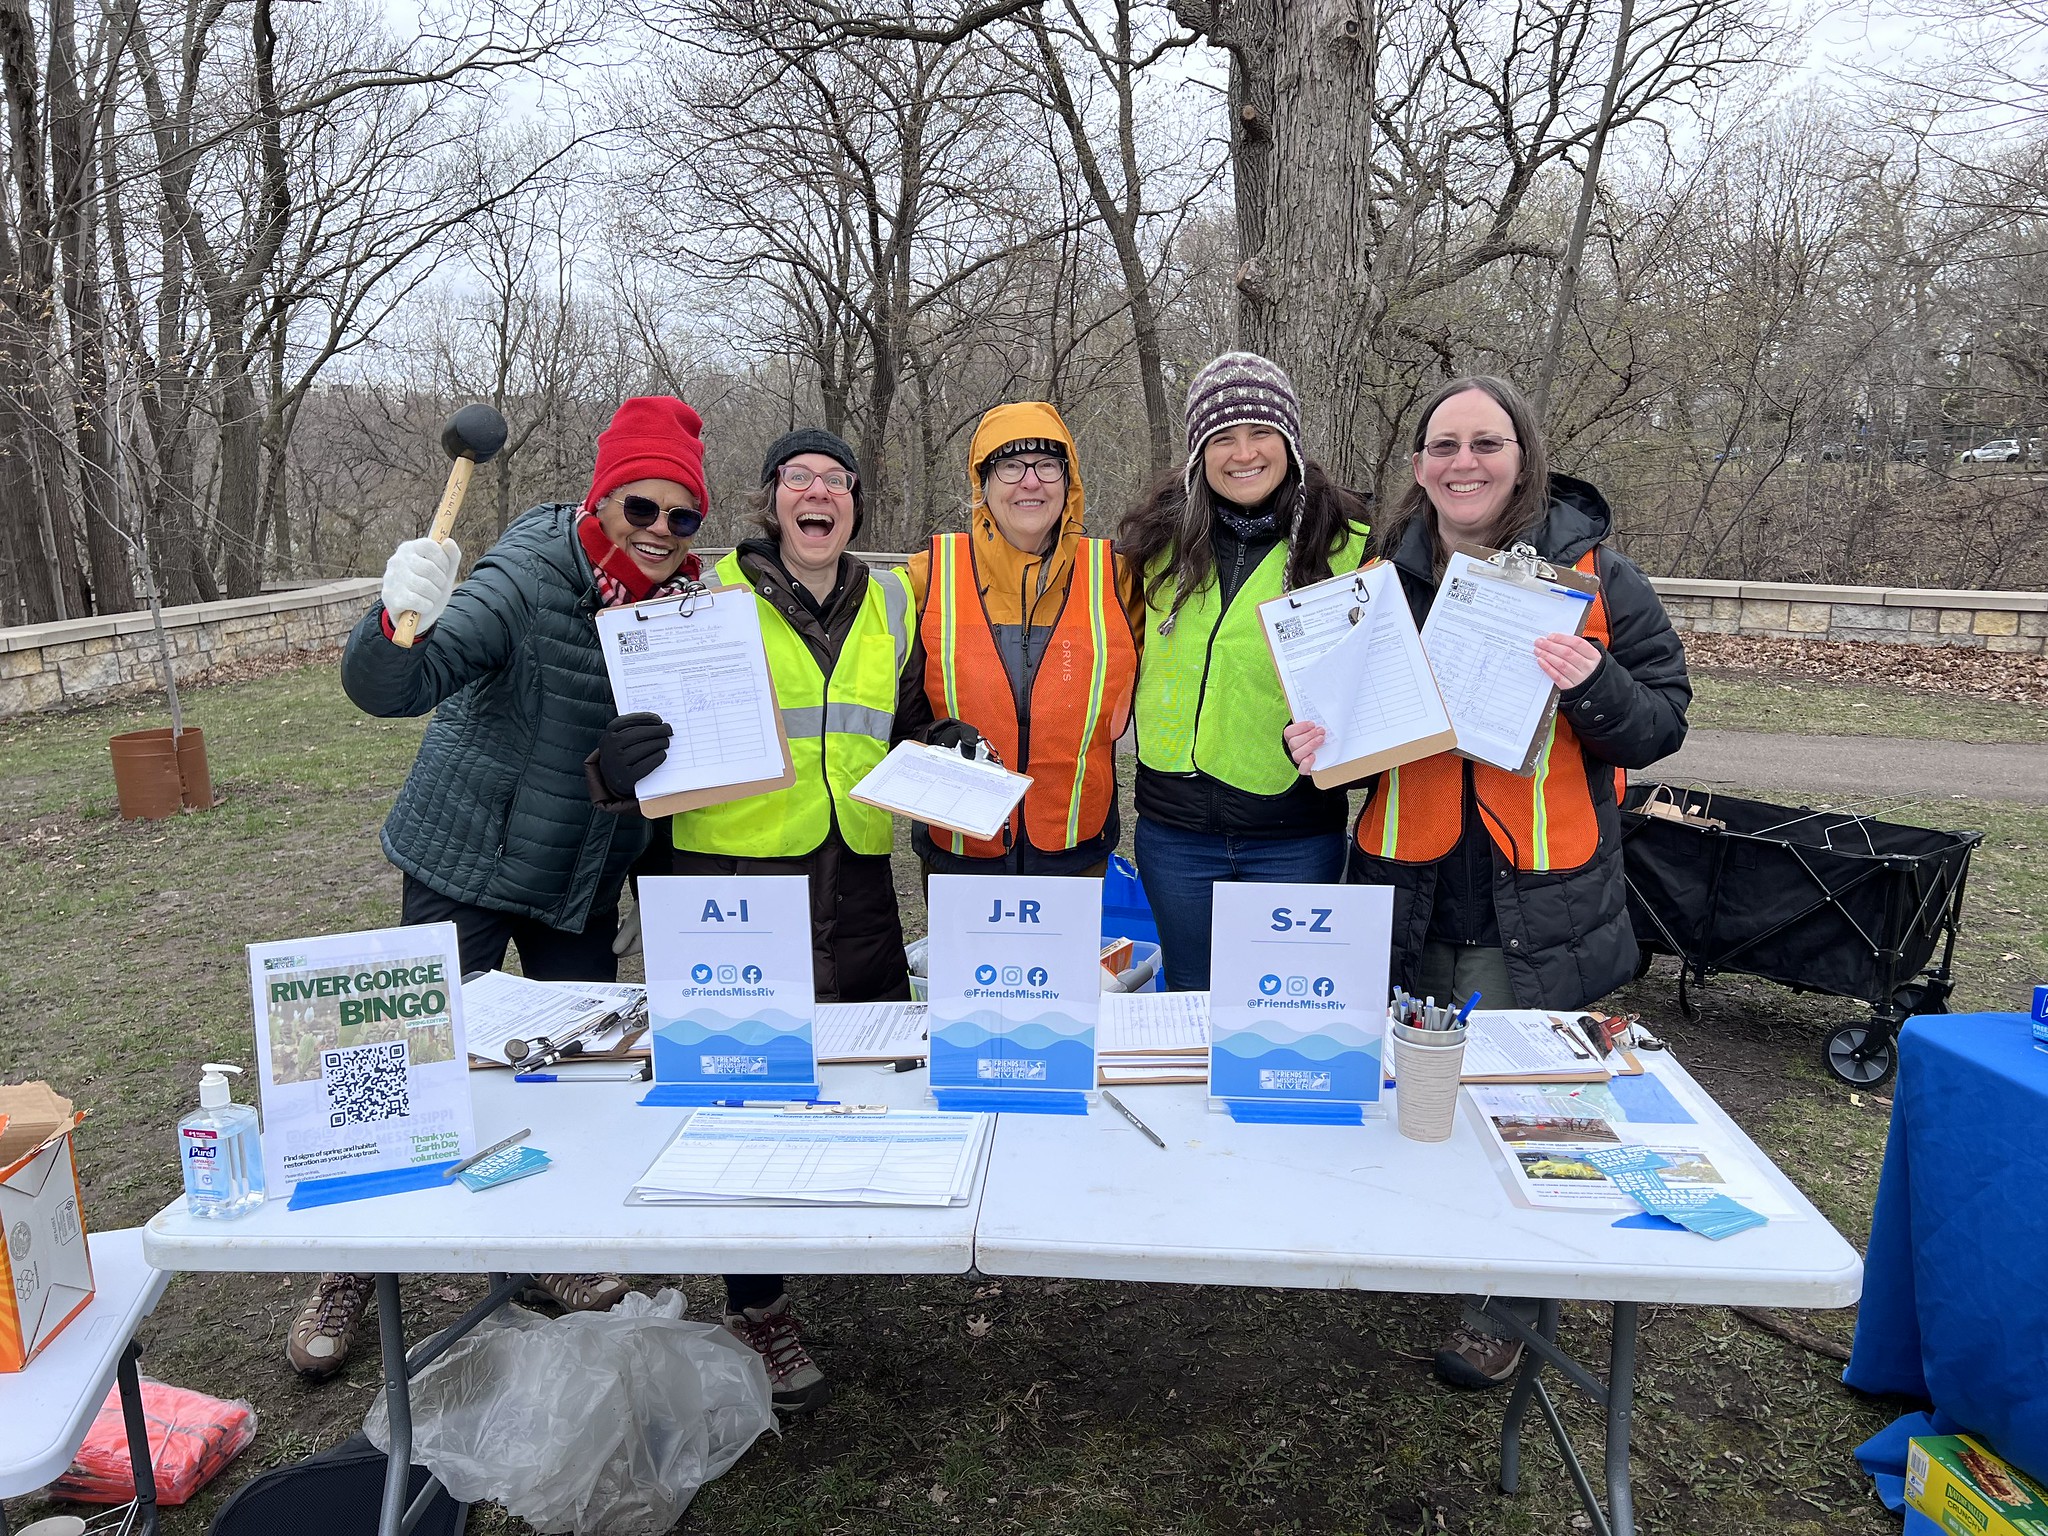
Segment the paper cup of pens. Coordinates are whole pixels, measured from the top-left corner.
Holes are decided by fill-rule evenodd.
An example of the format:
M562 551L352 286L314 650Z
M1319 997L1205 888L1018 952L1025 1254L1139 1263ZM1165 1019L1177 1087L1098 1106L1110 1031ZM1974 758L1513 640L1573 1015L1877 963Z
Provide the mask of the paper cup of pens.
M1388 1033L1394 1055L1398 1131L1405 1137L1424 1142L1442 1142L1452 1134L1468 1029L1464 1023L1447 1023L1445 1027L1432 1029L1389 1020Z

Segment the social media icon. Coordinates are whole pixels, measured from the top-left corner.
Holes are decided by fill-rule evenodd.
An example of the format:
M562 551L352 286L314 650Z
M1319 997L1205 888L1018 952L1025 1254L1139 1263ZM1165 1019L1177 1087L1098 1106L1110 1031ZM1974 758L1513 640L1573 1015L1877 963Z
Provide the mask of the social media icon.
M1035 988L1045 986L1048 980L1048 971L1043 967L1034 967L1029 971L1027 979L1030 985Z
M977 967L975 977L977 983L984 986L993 984L997 977L997 971L993 965L984 964Z
M1025 978L1022 966L1004 966L1002 973L1002 979L1004 984L1008 986L1020 986Z
M692 980L699 984L709 983L712 979L713 973L712 967L708 964L700 962L694 965L691 972Z
M1327 977L1318 977L1313 984L1313 990L1316 996L1322 998L1328 998L1334 994L1334 983L1332 979Z
M757 984L763 979L762 969L757 965L750 964L741 971L742 980L749 984Z
M1268 996L1277 995L1281 989L1282 983L1280 976L1269 973L1261 978L1259 985L1261 993Z
M1286 990L1288 995L1294 997L1305 996L1309 989L1309 983L1306 977L1296 975L1288 977L1286 983Z
M717 973L718 981L728 984L738 981L738 968L731 964L725 964L718 967Z

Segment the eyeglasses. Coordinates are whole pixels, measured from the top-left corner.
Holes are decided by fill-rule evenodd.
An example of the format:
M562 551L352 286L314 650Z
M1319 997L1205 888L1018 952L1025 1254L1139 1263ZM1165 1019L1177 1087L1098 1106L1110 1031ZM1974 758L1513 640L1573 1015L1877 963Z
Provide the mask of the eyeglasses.
M1067 472L1066 461L1055 457L1032 459L1015 456L998 460L989 469L995 478L1007 485L1021 484L1027 471L1034 472L1040 483L1048 485L1059 484L1065 480Z
M857 482L857 477L851 472L840 470L817 472L806 466L789 463L778 466L776 473L782 485L799 492L806 490L816 481L822 482L827 491L835 495L845 495L851 492Z
M624 495L611 498L617 501L628 523L638 529L650 529L665 513L669 532L679 538L687 538L698 532L704 522L704 513L698 509L678 506L665 509L649 497L637 495Z
M1432 439L1423 445L1421 452L1433 458L1446 459L1454 457L1462 448L1467 447L1477 456L1490 457L1499 454L1509 445L1518 445L1518 440L1482 433L1465 444L1454 438Z

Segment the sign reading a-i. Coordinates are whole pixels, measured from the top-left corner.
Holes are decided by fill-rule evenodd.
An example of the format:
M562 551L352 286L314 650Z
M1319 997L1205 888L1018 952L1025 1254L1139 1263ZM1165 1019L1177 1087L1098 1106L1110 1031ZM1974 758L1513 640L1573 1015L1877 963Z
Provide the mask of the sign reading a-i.
M639 883L655 1079L664 1102L698 1102L723 1096L760 1099L813 1097L818 1090L812 1022L815 1003L808 882L802 876L730 876L722 877L649 877Z

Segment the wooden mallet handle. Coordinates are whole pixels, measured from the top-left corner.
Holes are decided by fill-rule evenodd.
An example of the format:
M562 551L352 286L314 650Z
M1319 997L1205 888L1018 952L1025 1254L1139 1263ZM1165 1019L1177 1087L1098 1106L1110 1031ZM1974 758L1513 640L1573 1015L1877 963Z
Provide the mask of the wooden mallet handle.
M489 405L473 404L456 411L443 430L442 443L452 460L451 471L427 536L437 543L447 543L477 464L488 461L501 449L507 436L507 427L502 415ZM415 642L420 615L410 610L395 618L393 640L401 648L411 648Z

